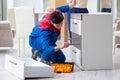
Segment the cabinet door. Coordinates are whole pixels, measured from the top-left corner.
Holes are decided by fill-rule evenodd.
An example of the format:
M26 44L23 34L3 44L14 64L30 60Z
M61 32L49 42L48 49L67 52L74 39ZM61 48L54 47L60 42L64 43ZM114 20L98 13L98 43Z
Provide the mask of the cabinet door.
M81 51L73 46L71 46L71 57L73 62L79 67L81 67L81 59L82 55L81 57Z
M83 68L88 69L112 69L112 40L113 42L112 38L113 34L112 29L112 14L85 14L87 15L83 15L82 28L82 59L83 63L82 61Z
M76 62L77 66L81 67L82 61L81 63L82 59L81 50L80 50L76 48Z

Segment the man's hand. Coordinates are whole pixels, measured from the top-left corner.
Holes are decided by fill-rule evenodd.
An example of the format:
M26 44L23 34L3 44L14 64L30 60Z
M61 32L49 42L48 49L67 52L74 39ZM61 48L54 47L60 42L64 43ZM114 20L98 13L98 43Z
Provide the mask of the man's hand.
M60 46L56 46L54 50L55 52L61 49L66 48L71 44L69 42L65 42Z
M61 47L61 49L66 48L71 44L68 42L64 42Z
M65 48L66 48L71 44L69 42L64 42Z

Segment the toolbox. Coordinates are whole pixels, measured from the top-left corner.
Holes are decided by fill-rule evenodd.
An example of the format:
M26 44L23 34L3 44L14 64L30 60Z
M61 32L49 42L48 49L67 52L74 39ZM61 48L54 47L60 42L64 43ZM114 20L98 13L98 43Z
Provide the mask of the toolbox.
M72 72L74 67L74 63L72 62L67 62L63 63L53 63L49 66L52 66L54 68L54 72L59 73L68 73Z

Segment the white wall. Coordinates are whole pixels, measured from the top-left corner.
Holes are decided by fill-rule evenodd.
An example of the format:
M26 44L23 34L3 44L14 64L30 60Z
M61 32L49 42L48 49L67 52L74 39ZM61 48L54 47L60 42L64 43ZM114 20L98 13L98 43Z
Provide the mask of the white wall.
M7 8L9 8L14 7L14 0L7 0Z
M46 8L50 7L50 0L43 0L44 2L44 11L46 11Z
M7 4L8 6L8 8L13 7L26 6L30 6L35 8L35 11L36 13L43 12L44 7L43 9L44 4L43 6L43 0L8 0Z
M93 13L97 12L98 7L97 4L97 0L88 0L88 4L87 7L89 11L89 13Z

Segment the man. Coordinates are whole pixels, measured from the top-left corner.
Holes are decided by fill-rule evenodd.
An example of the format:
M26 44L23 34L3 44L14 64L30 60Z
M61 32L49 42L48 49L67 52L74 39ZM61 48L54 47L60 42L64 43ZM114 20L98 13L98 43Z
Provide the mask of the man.
M73 0L72 3L71 3L68 5L62 6L55 9L57 10L51 11L44 16L36 25L33 29L30 35L29 39L29 43L32 48L32 54L33 52L32 58L35 59L37 58L37 55L40 59L41 57L41 62L45 63L49 65L52 61L54 63L58 62L56 63L61 63L65 62L66 58L64 54L61 50L61 49L66 48L70 45L69 44L68 42L64 42L61 46L57 46L56 43L58 37L60 33L60 31L63 21L64 18L62 12L66 12L70 10L72 8L73 8L76 3L76 0Z

